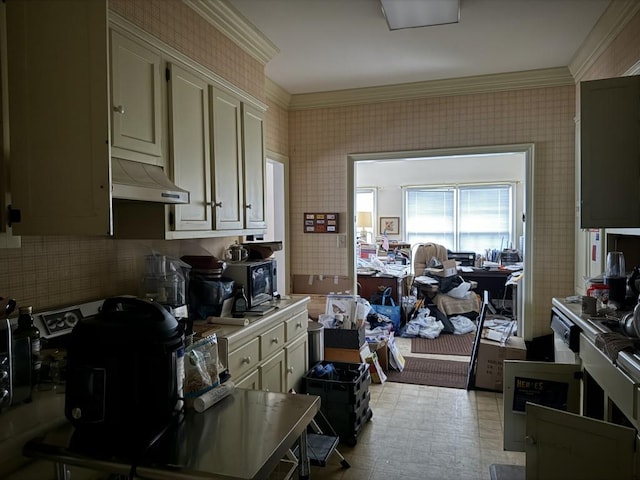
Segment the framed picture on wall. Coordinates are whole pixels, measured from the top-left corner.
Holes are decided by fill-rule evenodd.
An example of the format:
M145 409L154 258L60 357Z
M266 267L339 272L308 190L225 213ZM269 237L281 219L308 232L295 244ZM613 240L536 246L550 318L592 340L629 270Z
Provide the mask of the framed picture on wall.
M384 234L386 232L387 235L397 235L400 233L399 224L399 217L380 217L380 234Z

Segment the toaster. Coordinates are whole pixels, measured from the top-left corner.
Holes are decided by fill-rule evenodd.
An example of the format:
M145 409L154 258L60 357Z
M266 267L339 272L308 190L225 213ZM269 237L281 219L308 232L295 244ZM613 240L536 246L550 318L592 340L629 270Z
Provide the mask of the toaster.
M12 402L13 389L12 358L12 335L11 326L8 318L0 320L0 410L9 407Z

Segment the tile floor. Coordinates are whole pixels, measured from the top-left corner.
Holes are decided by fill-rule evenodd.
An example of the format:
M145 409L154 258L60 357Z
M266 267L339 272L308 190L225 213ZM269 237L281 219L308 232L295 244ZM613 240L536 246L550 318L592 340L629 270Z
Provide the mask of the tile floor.
M338 449L351 465L348 469L342 469L337 455L332 455L325 467L312 466L310 479L371 480L449 480L490 480L489 467L492 463L524 465L525 459L524 453L503 451L503 409L501 393L414 385L388 382L370 385L372 418L359 433L354 448L340 443ZM397 343L404 356L421 356L410 352L410 339L397 338ZM468 357L432 356L430 357L453 359L468 362Z

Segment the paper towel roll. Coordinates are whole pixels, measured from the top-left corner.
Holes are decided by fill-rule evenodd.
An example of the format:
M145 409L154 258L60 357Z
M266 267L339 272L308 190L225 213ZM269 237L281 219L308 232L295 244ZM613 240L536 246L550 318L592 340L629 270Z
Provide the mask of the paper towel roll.
M235 388L235 384L230 380L216 387L201 395L193 400L193 407L196 412L201 413L233 392Z
M215 317L211 316L207 318L207 323L213 324L228 325L247 326L249 323L249 319L245 317L241 318L225 317Z

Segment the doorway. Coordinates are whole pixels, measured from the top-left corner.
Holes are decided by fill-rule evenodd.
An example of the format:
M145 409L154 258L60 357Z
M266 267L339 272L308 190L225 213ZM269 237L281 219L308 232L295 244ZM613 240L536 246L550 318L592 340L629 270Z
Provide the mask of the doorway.
M522 158L524 175L520 197L522 198L521 214L522 218L515 218L522 223L519 225L522 239L517 246L523 253L524 275L518 286L518 327L519 335L528 340L533 339L533 325L523 319L530 318L532 313L533 258L532 238L533 234L533 208L534 148L533 144L515 144L498 146L457 148L419 151L389 152L370 154L353 154L348 156L347 166L349 197L347 216L354 220L347 225L347 233L354 241L348 243L350 250L349 255L352 260L349 264L350 273L353 277L355 283L356 273L355 238L357 237L355 208L358 188L370 188L375 187L372 180L367 180L367 186L358 181L358 168L366 162L374 164L378 162L388 162L389 168L410 168L412 162L425 161L455 162L456 158L472 157L481 164L483 157L507 155L518 155ZM394 210L401 219L404 215L402 201L398 200ZM384 211L378 201L378 215L388 216L390 211ZM447 183L441 177L436 183ZM401 185L395 185L399 191ZM414 167L420 163L413 163Z
M287 173L288 159L281 155L271 152L267 152L265 180L266 184L266 199L265 203L267 227L264 237L264 241L282 241L282 250L274 252L274 256L277 263L277 291L281 294L289 294L287 251L286 220L288 218L286 198Z

